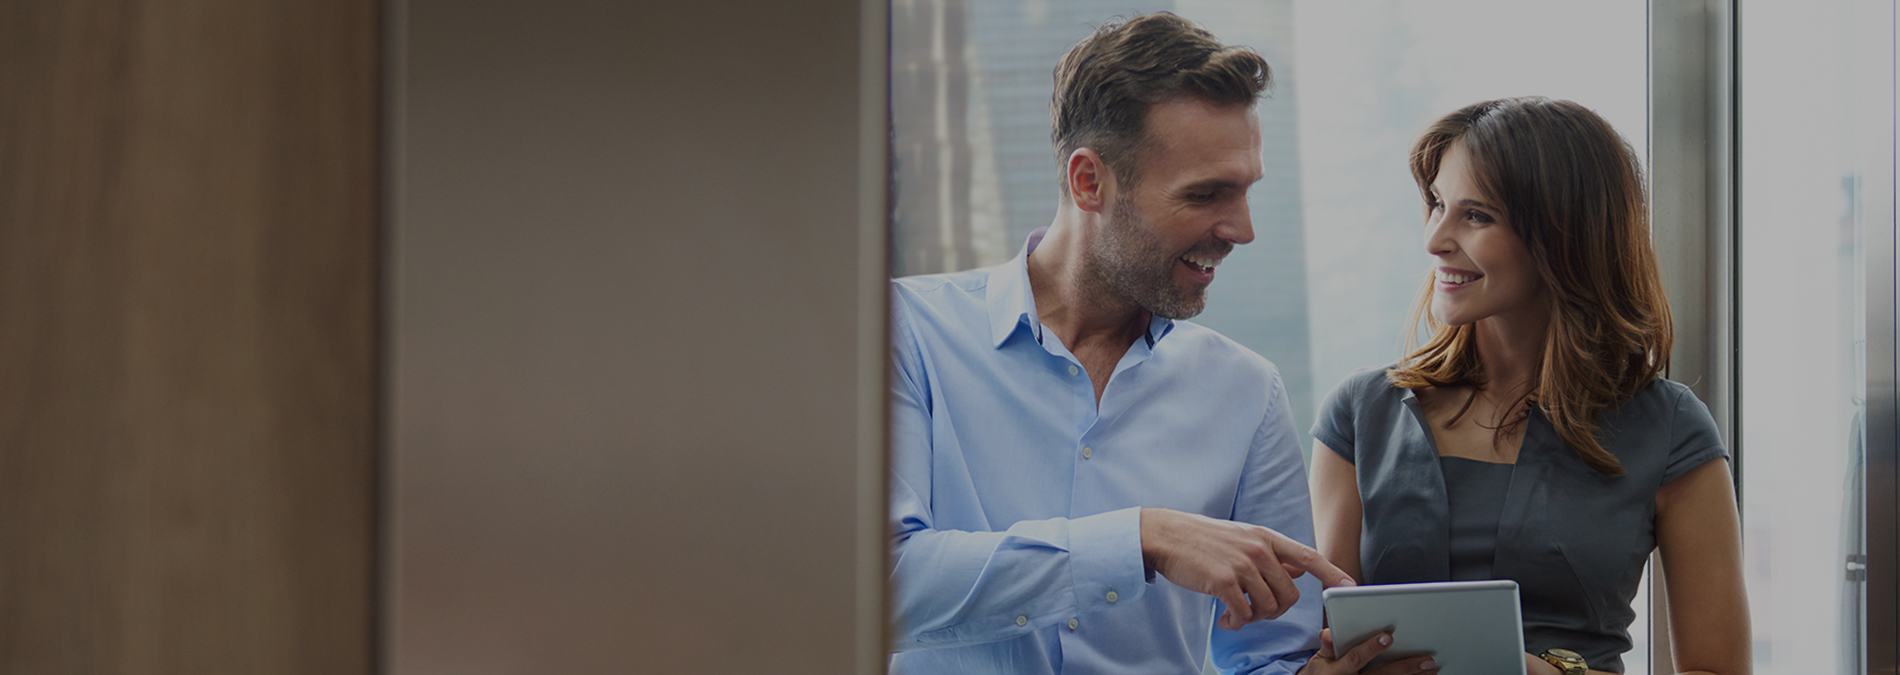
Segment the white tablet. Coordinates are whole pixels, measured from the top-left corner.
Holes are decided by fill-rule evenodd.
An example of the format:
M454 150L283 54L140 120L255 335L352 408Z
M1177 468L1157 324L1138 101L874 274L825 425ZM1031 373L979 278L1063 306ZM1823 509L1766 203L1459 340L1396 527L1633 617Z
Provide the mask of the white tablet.
M1517 582L1509 580L1486 581L1397 584L1331 588L1323 592L1325 608L1337 653L1343 653L1386 629L1393 632L1393 644L1372 666L1394 659L1430 654L1444 673L1525 675L1523 632Z

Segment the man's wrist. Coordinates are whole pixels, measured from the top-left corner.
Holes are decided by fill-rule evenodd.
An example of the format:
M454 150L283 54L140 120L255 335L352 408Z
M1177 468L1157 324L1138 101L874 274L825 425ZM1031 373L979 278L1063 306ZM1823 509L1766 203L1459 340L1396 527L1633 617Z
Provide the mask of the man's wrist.
M1140 547L1144 565L1151 568L1158 568L1162 561L1164 545L1163 540L1165 528L1164 522L1167 517L1165 509L1145 507L1140 509L1139 526Z
M1165 516L1161 514L1162 509L1143 507L1139 512L1138 535L1140 539L1140 547L1145 578L1148 583L1153 583L1161 565L1160 555L1161 521Z

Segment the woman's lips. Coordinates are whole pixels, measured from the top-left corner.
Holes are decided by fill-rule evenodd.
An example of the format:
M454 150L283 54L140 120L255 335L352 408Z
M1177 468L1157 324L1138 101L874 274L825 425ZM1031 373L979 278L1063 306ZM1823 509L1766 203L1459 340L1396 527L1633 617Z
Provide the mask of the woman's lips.
M1482 278L1484 276L1476 272L1453 268L1441 268L1434 269L1434 277L1439 287L1449 289L1458 288Z

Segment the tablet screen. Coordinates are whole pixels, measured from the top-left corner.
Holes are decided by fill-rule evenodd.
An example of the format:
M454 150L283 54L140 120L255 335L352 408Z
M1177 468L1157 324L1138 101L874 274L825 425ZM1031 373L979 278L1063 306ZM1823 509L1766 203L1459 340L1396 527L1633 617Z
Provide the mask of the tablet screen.
M1525 660L1517 582L1506 580L1396 584L1332 588L1324 591L1325 606L1337 653L1343 653L1384 630L1393 631L1393 645L1371 664L1375 666L1390 660L1431 654L1442 672L1524 675Z

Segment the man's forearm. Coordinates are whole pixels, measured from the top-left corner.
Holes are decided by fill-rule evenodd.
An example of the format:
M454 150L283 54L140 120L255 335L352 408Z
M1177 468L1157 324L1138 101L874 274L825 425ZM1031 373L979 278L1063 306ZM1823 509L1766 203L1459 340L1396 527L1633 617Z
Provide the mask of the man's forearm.
M893 556L893 613L897 625L896 650L976 644L1008 639L1086 614L1136 600L1146 588L1139 550L1138 511L1128 509L1080 518L1023 521L1002 532L971 532L925 529L902 534Z

